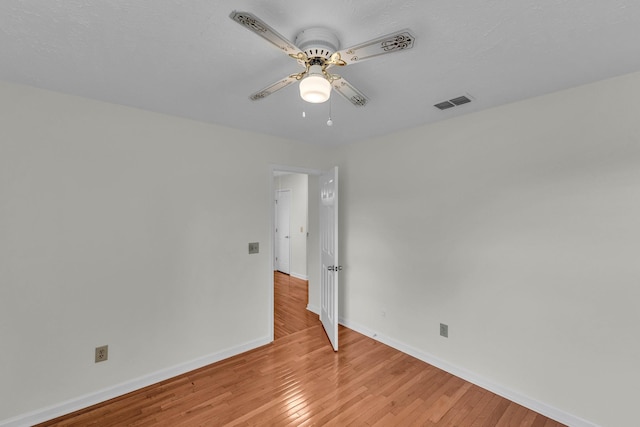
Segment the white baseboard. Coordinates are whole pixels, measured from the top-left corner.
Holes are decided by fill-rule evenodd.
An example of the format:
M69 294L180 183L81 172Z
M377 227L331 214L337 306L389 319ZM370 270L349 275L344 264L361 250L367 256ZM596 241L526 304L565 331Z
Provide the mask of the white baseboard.
M490 381L472 372L449 363L430 354L414 348L406 344L401 342L377 333L363 326L340 317L339 323L346 327L360 333L429 364L507 399L543 415L554 420L572 427L599 427L591 422L580 418L549 405L526 396Z
M306 308L307 310L312 312L318 315L319 317L320 313L320 308L315 306L309 305Z
M182 374L270 343L269 338L263 338L248 343L149 374L145 376L48 407L5 420L0 421L0 427L19 427L30 426L91 406ZM442 360L430 354L414 348L406 344L375 332L361 325L341 318L339 323L353 330L454 375L550 418L573 427L599 427L593 423L580 418L494 383L476 374ZM314 306L307 306L307 310L319 315L319 308Z
M292 272L290 274L291 277L298 278L298 279L307 281L309 276L300 274Z
M53 419L134 391L208 365L270 343L270 339L266 337L228 349L168 368L110 387L54 405L8 419L0 421L0 427L22 427L29 426Z

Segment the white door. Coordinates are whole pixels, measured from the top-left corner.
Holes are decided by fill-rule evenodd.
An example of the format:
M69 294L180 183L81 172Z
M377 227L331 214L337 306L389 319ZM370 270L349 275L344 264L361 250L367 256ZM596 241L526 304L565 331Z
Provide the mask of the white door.
M290 274L290 216L291 194L291 190L277 190L275 193L275 248L275 269L284 273Z
M321 252L321 305L320 316L322 324L335 351L338 351L338 276L342 267L338 265L338 167L322 174L320 178L320 230Z

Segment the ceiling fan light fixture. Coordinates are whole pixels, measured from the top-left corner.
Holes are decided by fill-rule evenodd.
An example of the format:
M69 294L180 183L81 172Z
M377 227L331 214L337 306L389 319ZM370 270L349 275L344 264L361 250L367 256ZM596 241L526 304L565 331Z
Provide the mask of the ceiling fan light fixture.
M309 75L302 79L299 85L300 95L303 100L310 103L321 103L325 102L329 99L331 91L331 85L322 73L321 66L315 65L310 67Z

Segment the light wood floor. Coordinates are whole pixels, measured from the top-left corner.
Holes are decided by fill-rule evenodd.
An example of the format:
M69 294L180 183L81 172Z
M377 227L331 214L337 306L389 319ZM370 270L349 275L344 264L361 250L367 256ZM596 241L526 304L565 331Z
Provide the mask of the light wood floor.
M275 342L271 344L58 419L45 423L40 426L284 426L324 426L524 426L547 427L563 425L538 414L362 335L342 327L339 331L340 352L334 353L316 316L306 311L307 299L307 283L276 272L275 313Z

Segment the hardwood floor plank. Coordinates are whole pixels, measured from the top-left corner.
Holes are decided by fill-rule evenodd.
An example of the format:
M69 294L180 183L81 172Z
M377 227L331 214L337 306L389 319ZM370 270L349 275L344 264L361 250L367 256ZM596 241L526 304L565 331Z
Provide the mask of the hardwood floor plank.
M510 425L540 427L557 427L561 424L369 338L343 327L339 328L340 352L333 352L316 314L307 311L307 283L277 272L274 276L275 307L274 332L276 339L273 343L57 419L40 424L40 426L137 426L250 426L261 425L284 426L453 426L460 427Z
M500 398L498 396L497 403L493 408L491 412L487 414L487 418L485 420L482 425L487 427L492 426L490 427L495 427L506 411L511 404L508 400Z
M495 425L495 427L507 427L513 424L510 423L518 423L514 425L520 425L519 421L521 417L517 416L518 407L515 403L510 403L507 407L503 414ZM525 417L523 413L522 418Z
M482 399L486 392L482 389L474 385L472 385L469 389L458 401L455 406L444 415L439 422L440 425L449 426L451 427L456 426L464 425L463 420L470 414L473 409L482 404Z
M434 409L430 417L430 420L435 423L438 423L446 413L450 411L455 405L468 391L472 385L466 382L461 386L459 386L453 395L449 396L445 394L440 397L434 404Z

